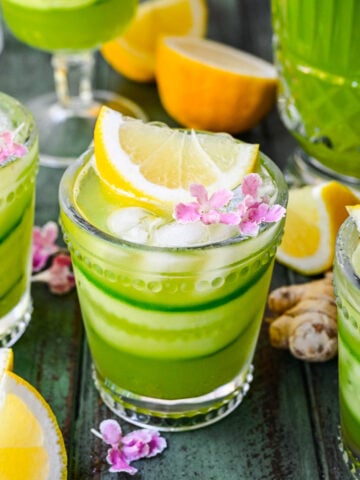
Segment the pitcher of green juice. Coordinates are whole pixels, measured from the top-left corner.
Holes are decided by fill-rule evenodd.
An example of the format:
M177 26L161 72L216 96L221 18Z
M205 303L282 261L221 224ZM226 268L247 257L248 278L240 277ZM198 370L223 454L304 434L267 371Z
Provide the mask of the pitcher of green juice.
M289 162L288 170L295 183L312 183L318 179L332 177L338 178L349 184L360 185L360 30L358 26L360 21L360 1L353 0L272 0L272 17L274 37L274 56L280 80L278 106L281 117L285 125L298 142L301 148L297 149Z

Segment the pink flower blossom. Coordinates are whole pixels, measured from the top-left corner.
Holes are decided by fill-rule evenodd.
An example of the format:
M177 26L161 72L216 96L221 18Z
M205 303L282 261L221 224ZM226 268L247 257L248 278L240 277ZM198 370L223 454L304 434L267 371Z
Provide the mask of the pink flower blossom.
M24 156L27 152L27 148L23 145L15 143L13 139L13 133L9 131L4 131L0 133L0 162L2 162L13 156L20 157Z
M206 190L204 186L197 184L192 184L190 187L190 194L195 197L197 201L188 203L188 204L181 203L176 206L174 215L176 220L182 223L191 223L199 220L206 225L217 223L236 224L238 219L236 214L230 214L222 210L230 201L233 196L233 192L226 190L220 190L216 192L209 198Z
M161 437L157 431L144 429L132 431L123 437L122 431L120 426L116 420L105 420L99 425L100 433L92 428L92 433L99 437L107 444L111 446L108 450L106 459L110 466L109 472L125 472L131 475L137 474L137 469L130 465L131 462L143 458L150 458L160 453L166 448L167 444L165 439Z
M74 274L71 270L71 260L69 255L65 253L60 253L54 257L50 268L32 276L32 281L37 281L44 282L48 283L51 292L55 294L61 295L67 293L74 288L75 284Z
M270 205L270 199L265 195L261 195L262 178L256 172L245 176L240 188L241 194L241 198L235 203L232 192L225 190L220 190L212 195L209 200L208 194L204 186L195 184L190 186L190 193L196 198L197 202L191 202L186 204L180 203L175 207L174 218L182 223L189 223L200 221L206 225L217 223L221 223L229 225L238 225L241 234L247 236L254 236L258 234L261 223L270 223L279 221L285 215L285 208L280 205Z
M59 246L55 243L57 239L58 235L58 227L55 222L49 221L42 227L35 226L33 229L33 246L32 269L35 272L42 270L46 264L50 256L55 253L59 250Z

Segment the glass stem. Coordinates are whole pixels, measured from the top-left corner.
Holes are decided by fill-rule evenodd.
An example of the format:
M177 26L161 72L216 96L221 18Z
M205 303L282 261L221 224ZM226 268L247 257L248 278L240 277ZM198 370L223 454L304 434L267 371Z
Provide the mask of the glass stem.
M79 110L88 108L91 104L93 100L93 91L92 87L95 61L94 52L86 49L86 51L67 53L61 52L53 54L52 59L52 63L54 74L55 88L58 101L63 108L73 108Z

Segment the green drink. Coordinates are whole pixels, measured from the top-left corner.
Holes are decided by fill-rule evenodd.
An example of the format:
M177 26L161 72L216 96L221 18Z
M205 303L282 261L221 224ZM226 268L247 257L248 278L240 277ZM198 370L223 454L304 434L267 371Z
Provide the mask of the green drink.
M20 157L12 155L0 162L0 307L0 346L11 345L22 335L31 317L30 281L31 265L31 251L34 208L35 179L37 170L38 153L37 132L30 113L26 110L15 100L0 92L0 154L5 148L3 135L5 131L10 132L14 136L13 141L26 147L27 152Z
M65 172L60 187L61 223L72 258L83 319L95 369L95 381L103 399L116 413L133 423L152 426L165 430L185 430L212 423L232 411L241 401L248 389L252 376L252 362L272 274L275 252L283 232L283 220L264 225L256 237L239 236L237 228L227 225L181 225L172 219L139 207L129 207L106 189L95 165L93 152L89 151L73 166ZM256 168L271 192L272 201L285 205L287 197L285 182L277 167L262 154ZM198 239L210 230L210 240Z
M275 58L280 78L279 105L280 114L285 125L294 136L306 153L294 158L301 165L305 158L305 163L329 175L347 177L349 182L359 183L360 175L360 58L359 54L360 34L356 19L360 19L360 3L356 0L272 0Z
M55 87L55 93L46 93L30 100L28 106L34 117L40 134L40 164L52 167L63 167L72 163L90 144L97 115L102 105L109 105L128 116L146 118L145 113L135 102L112 91L93 89L93 82L95 62L95 52L104 43L121 35L135 15L138 0L0 0L4 19L9 28L18 39L32 47L51 52Z
M352 218L348 218L343 224L338 235L336 249L336 257L334 268L335 289L338 309L339 343L339 393L342 441L344 450L344 458L355 478L360 479L360 416L359 411L360 391L360 280L358 275L360 264L354 262L354 252L359 251L359 233ZM359 254L355 254L359 259Z
M63 2L59 2L32 0L1 0L4 16L9 27L16 37L25 43L36 48L50 51L59 50L77 50L95 48L120 35L134 14L138 0L67 0Z

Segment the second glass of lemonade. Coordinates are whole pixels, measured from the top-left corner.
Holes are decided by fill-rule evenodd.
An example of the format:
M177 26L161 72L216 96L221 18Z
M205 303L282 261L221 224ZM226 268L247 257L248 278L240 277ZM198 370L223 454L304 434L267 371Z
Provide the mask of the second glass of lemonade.
M94 162L94 152L90 150L65 172L60 187L61 223L72 258L83 319L94 365L95 382L105 403L117 414L134 424L165 430L189 430L213 423L229 413L239 404L249 388L253 370L252 363L273 269L275 253L282 236L284 220L263 225L255 237L217 235L195 246L185 239L186 231L161 218L137 209L131 209L118 221L121 228L128 223L132 239L110 231L108 220L117 216L117 209L127 205L107 194ZM269 184L274 203L286 206L287 188L282 175L274 163L262 154L255 170ZM176 246L167 246L167 235L176 240ZM146 239L149 232L154 240L149 243Z
M360 345L360 237L359 232L353 219L349 217L342 226L338 234L336 248L336 257L334 265L334 275L336 299L338 308L339 368L339 393L342 443L344 458L355 478L360 480Z
M30 294L32 232L34 217L35 191L35 182L38 165L38 134L31 114L15 99L5 94L0 92L0 347L13 345L23 333L31 317L32 308Z

